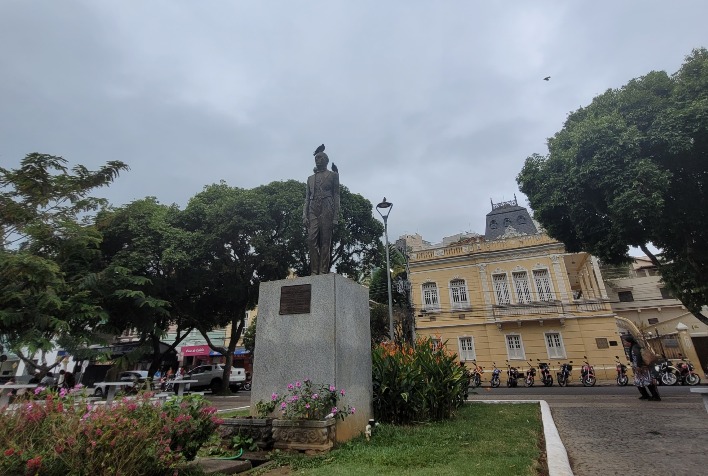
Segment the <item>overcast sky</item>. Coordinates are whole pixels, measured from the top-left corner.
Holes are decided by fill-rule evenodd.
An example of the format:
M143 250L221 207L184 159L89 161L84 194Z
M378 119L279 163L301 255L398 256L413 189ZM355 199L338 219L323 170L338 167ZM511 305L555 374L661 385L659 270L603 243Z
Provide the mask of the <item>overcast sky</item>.
M331 161L337 163L342 184L376 204L384 197L395 204L388 221L391 241L403 233L419 233L431 243L467 230L482 234L491 203L517 198L526 206L515 180L527 155L547 153L546 140L561 128L568 113L589 103L596 95L656 69L674 73L694 47L708 46L708 4L705 0L663 1L361 1L68 1L0 0L0 165L13 168L29 152L49 153L94 168L110 160L123 160L132 168L108 188L96 192L118 206L149 195L181 207L206 185L224 180L230 185L249 188L277 180L304 180L312 172L314 148L324 141Z

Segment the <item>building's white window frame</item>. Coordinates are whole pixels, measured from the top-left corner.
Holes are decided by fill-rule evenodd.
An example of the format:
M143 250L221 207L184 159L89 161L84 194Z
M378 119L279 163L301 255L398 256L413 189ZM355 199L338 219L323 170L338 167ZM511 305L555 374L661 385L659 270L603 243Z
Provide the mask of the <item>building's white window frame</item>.
M507 350L508 360L526 360L524 347L522 338L520 334L505 334L505 341Z
M561 333L556 331L549 331L544 333L544 339L549 359L566 359L566 353L564 345L563 338ZM551 343L551 339L556 342Z
M431 337L432 349L434 351L436 351L442 348L443 345L441 339L433 337Z
M455 278L449 281L449 288L451 308L454 309L466 309L470 307L468 290L466 280L459 278Z
M498 305L504 305L511 304L511 293L509 287L508 278L507 273L503 272L498 273L492 273L492 281L496 300Z
M537 268L532 270L532 274L535 288L538 297L538 301L550 301L554 300L554 293L553 284L550 271L547 267L542 268ZM544 272L546 276L542 276L543 280L539 279L537 275Z
M436 282L431 281L427 281L421 284L422 306L423 310L430 312L435 312L440 310L440 300L439 289Z
M476 359L476 351L474 342L474 338L471 336L459 336L458 341L459 353L460 361L471 361Z
M516 299L519 304L529 304L532 300L532 292L529 284L528 273L526 270L518 270L512 272L512 280L514 287Z

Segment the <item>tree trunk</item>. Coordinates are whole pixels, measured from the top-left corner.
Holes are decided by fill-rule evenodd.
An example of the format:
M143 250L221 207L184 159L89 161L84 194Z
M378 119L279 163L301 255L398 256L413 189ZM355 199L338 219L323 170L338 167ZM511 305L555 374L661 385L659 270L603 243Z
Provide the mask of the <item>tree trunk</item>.
M199 329L200 332L207 342L210 348L220 353L225 356L224 370L222 376L222 388L220 393L228 394L231 371L233 364L233 356L238 340L242 333L244 327L246 310L244 309L236 312L236 316L242 316L233 318L229 343L228 347L217 346L212 343L206 331Z

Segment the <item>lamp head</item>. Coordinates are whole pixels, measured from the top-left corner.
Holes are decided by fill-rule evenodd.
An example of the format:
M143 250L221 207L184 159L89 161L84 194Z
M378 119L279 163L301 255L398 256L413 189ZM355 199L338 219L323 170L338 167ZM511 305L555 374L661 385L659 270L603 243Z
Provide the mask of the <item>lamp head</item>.
M377 209L384 209L392 207L393 204L387 201L385 196L382 201L382 202L377 205L376 206Z

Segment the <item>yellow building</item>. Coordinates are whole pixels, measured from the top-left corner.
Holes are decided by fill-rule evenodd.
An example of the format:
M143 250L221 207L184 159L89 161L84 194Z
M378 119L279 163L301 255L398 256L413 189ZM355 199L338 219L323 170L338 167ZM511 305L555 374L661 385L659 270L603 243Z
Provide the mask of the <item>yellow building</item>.
M492 211L488 214L485 235L469 235L454 243L422 248L412 247L409 254L410 276L418 335L431 336L443 342L464 361L474 360L487 369L495 362L503 371L508 360L513 367L527 368L527 363L549 362L555 373L560 363L569 360L574 360L573 379L579 379L579 368L585 356L595 366L598 379L613 379L615 355L624 356L615 320L600 273L597 260L586 253L567 253L562 244L539 232L528 211L514 201L492 204Z

